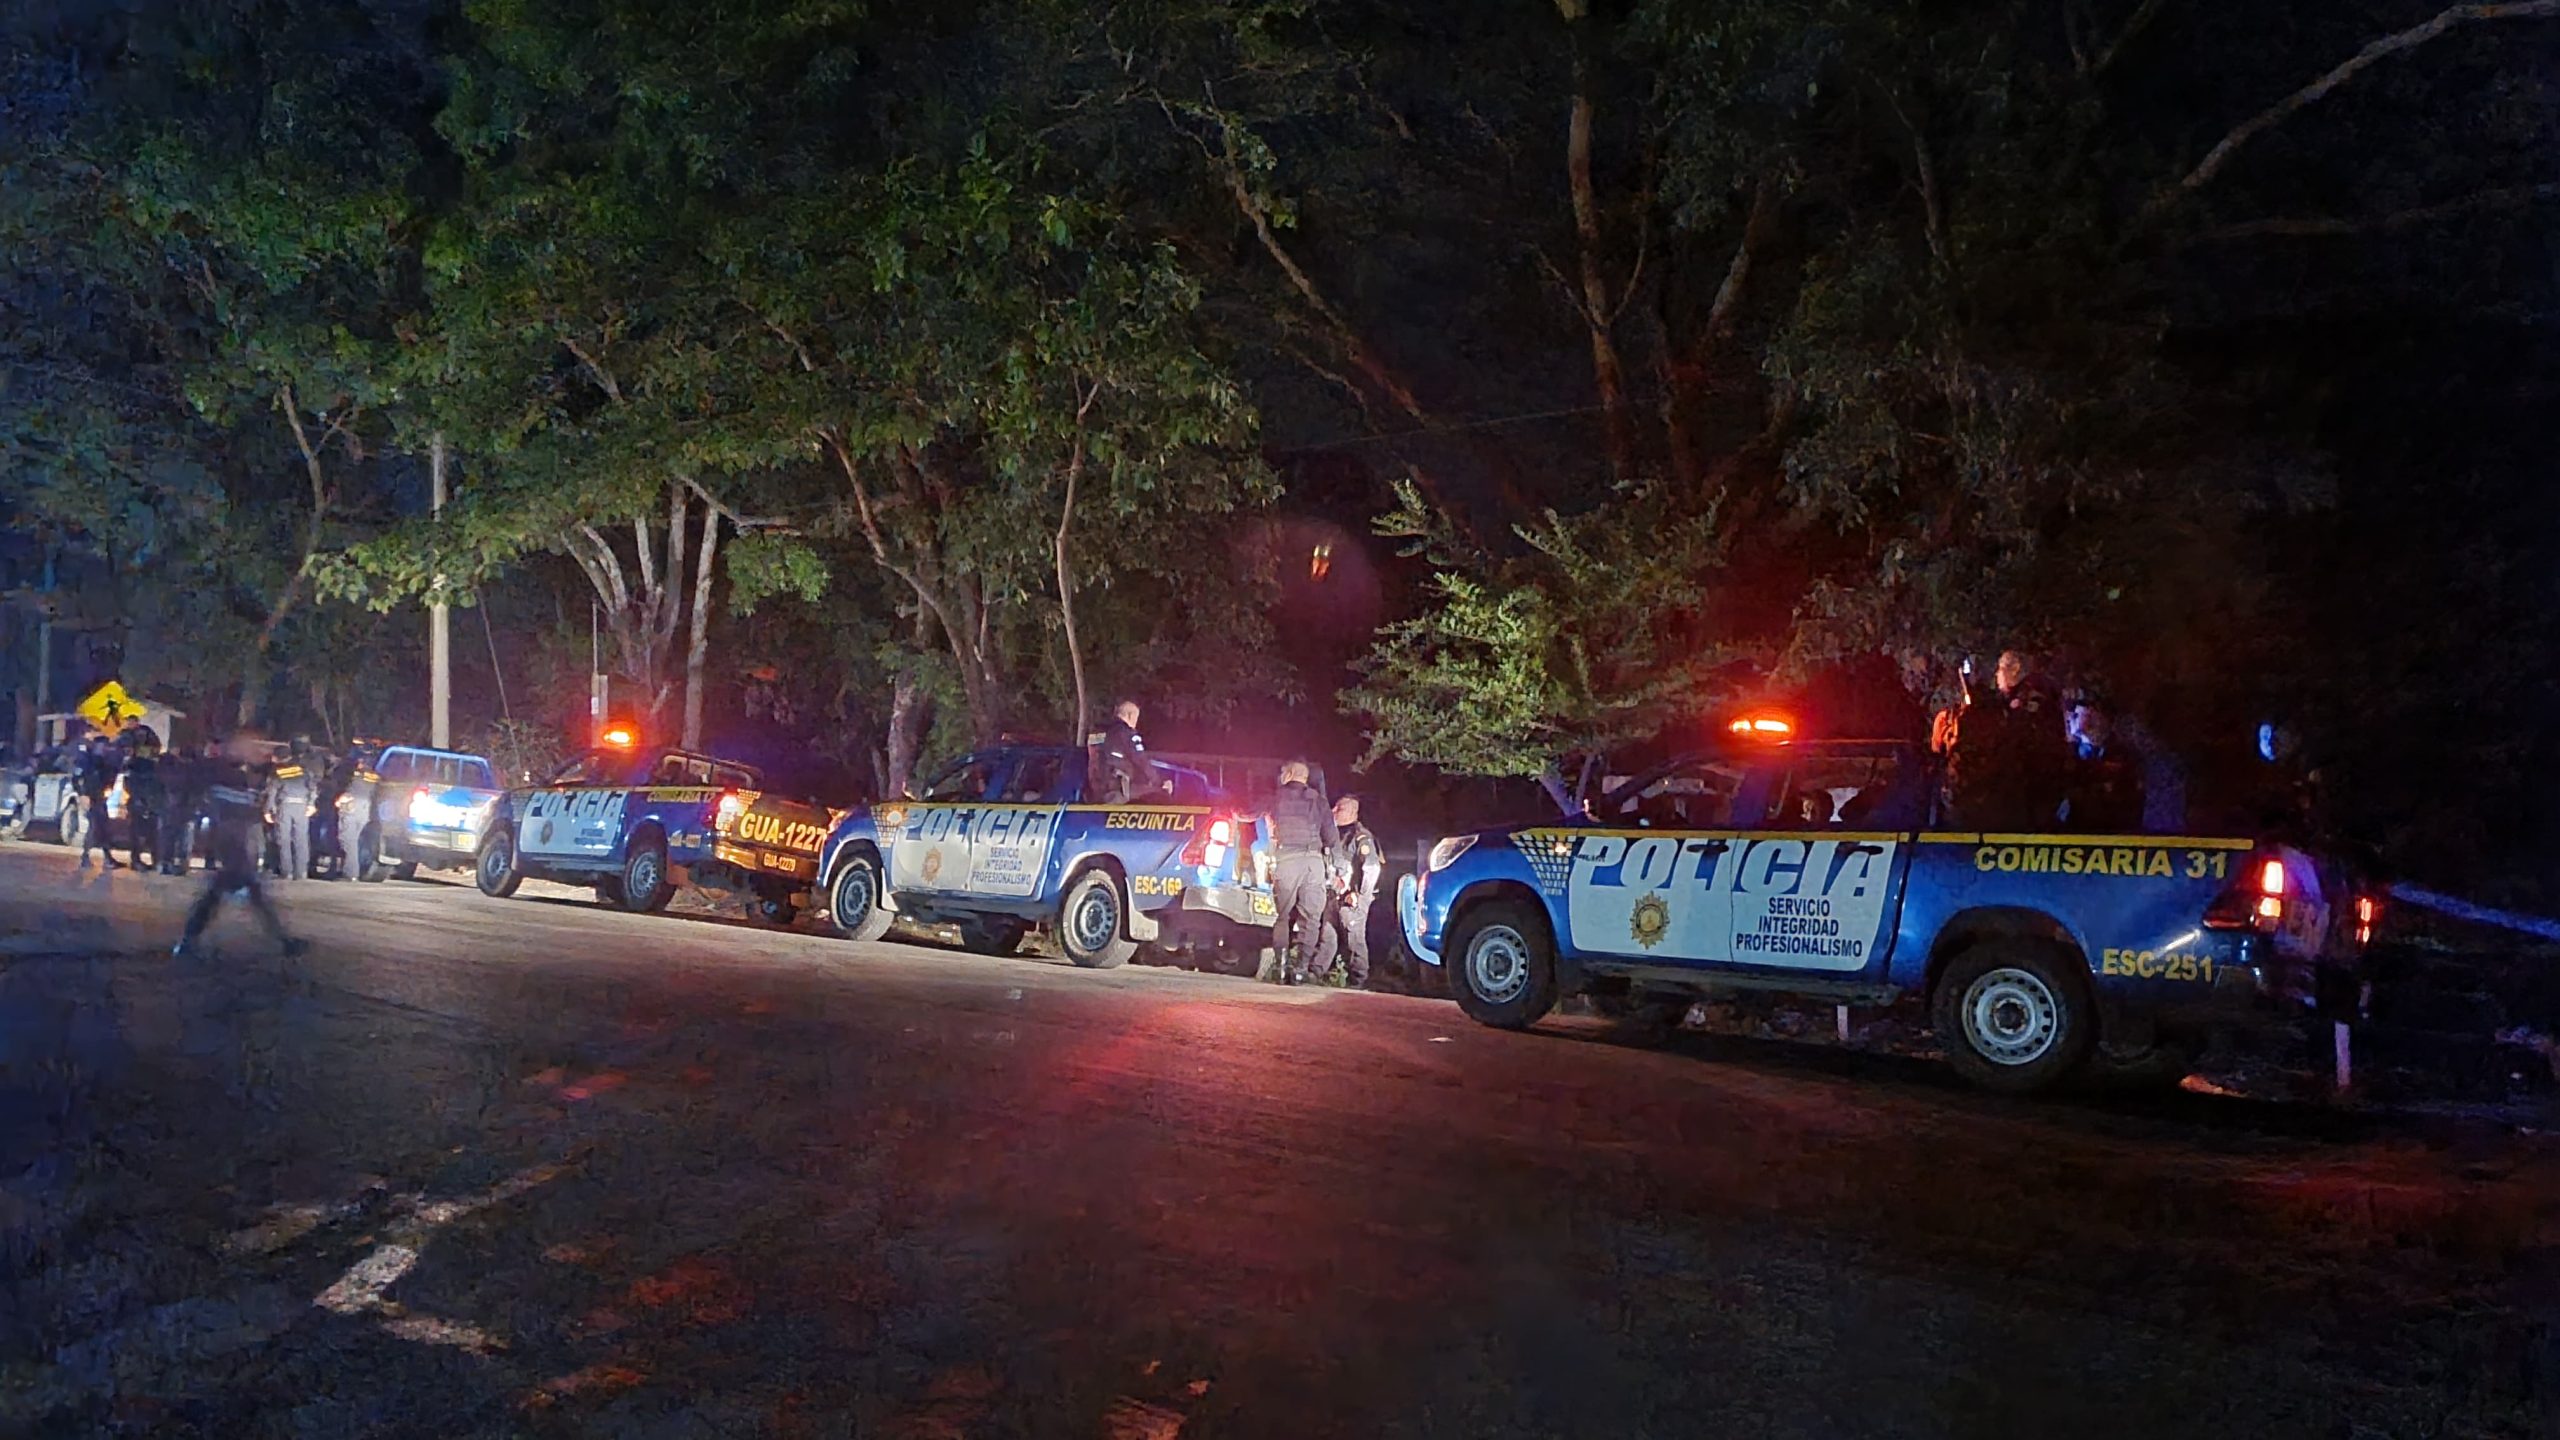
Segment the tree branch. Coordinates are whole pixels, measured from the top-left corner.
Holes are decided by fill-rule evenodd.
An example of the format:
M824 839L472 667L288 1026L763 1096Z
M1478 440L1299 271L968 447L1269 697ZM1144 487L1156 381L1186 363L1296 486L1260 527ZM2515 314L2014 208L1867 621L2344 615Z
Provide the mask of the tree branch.
M2293 237L2343 236L2374 231L2388 231L2424 224L2483 208L2560 197L2560 181L2478 191L2438 203L2367 217L2279 217L2235 224L2206 231L2195 237L2199 241L2214 242L2276 236Z
M701 484L698 479L688 476L682 482L714 512L739 531L761 530L789 534L799 534L798 526L790 521L773 517L754 517L741 515Z
M1738 301L1760 247L1765 241L1775 208L1773 183L1764 176L1756 185L1741 237L1711 304L1703 330L1703 338L1710 343L1719 339L1729 330Z
M631 599L620 562L608 543L590 524L579 522L575 531L592 546L607 584L602 591L611 608L619 614L629 612Z
M622 402L623 396L621 389L613 375L594 359L580 341L574 338L564 338L563 344L606 392L611 400L618 404Z
M2474 3L2451 6L2422 24L2378 38L2318 78L2242 122L2222 137L2196 166L2146 207L2146 215L2155 213L2211 182L2243 146L2303 109L2322 100L2363 71L2396 54L2420 46L2464 25L2481 22L2560 18L2560 0L2505 0L2501 3Z
M285 414L305 466L311 492L311 513L302 558L277 599L272 603L257 634L256 647L261 654L268 648L274 633L294 608L322 543L329 504L325 467L318 449L303 423L295 389L289 382L279 389L278 404Z
M2113 64L2128 43L2137 38L2152 22L2165 7L2167 0L2143 0L2114 38L2104 46L2092 62L2084 67L2085 73L2092 77L2102 74Z

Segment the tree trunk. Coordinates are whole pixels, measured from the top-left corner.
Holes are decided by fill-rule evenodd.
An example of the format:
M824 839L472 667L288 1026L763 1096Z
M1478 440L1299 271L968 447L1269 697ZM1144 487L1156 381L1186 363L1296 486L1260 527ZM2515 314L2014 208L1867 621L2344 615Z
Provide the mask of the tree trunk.
M705 513L698 546L685 685L682 743L686 749L697 749L701 746L704 699L704 678L707 660L710 612L720 523L717 513Z
M1596 384L1603 414L1606 445L1614 479L1623 486L1632 480L1635 466L1632 423L1627 404L1622 361L1614 337L1615 310L1602 269L1601 236L1592 173L1592 108L1586 62L1581 52L1579 5L1565 10L1576 31L1572 97L1568 134L1568 180L1579 253L1582 309L1589 334Z
M1089 699L1087 678L1074 609L1074 584L1070 561L1070 533L1080 477L1085 462L1084 427L1088 413L1098 393L1098 386L1085 394L1078 407L1073 448L1066 470L1060 522L1055 535L1055 562L1062 624L1072 677L1074 696L1073 726L1067 744L1082 748L1088 741Z

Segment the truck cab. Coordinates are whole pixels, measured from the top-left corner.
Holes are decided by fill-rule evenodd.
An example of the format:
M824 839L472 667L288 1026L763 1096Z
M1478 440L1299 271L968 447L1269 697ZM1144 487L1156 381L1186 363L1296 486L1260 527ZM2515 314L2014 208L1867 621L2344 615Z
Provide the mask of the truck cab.
M1868 1005L1920 998L1950 1059L1969 1080L2004 1091L2043 1090L2077 1075L2103 1041L2118 1052L2191 1046L2209 1025L2305 1008L2324 968L2355 967L2375 910L2336 863L2263 836L1976 832L1943 824L1937 765L1919 747L1899 741L1742 740L1663 763L1607 789L1588 818L1445 837L1398 893L1406 943L1427 963L1448 965L1452 991L1473 1019L1509 1029L1531 1025L1567 993L1670 1001L1741 988Z
M969 949L1010 954L1036 925L1052 925L1069 960L1089 968L1117 967L1145 944L1171 949L1217 949L1262 944L1274 914L1270 891L1259 880L1249 857L1251 823L1199 771L1158 759L1159 792L1122 803L1088 803L1085 796L1100 793L1084 751L1073 747L1001 746L966 755L937 773L918 795L848 812L827 838L819 861L823 892L834 927L852 939L879 939L897 917L956 925Z

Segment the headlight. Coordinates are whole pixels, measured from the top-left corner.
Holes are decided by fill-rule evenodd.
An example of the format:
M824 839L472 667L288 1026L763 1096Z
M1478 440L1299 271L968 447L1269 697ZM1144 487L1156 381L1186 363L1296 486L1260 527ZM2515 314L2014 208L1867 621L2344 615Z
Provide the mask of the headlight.
M1435 844L1428 857L1426 869L1428 873L1435 873L1448 867L1476 843L1475 835L1458 835L1444 838Z

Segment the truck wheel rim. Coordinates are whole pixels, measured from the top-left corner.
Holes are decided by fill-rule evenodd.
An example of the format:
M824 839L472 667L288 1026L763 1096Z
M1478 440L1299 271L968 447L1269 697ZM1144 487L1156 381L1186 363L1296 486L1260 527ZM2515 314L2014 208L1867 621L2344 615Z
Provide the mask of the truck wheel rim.
M2004 967L1983 974L1967 989L1962 1010L1966 1042L1979 1056L1995 1064L2014 1066L2032 1063L2053 1049L2061 1029L2061 1007L2050 987L2039 977L2023 969Z
M834 899L835 919L840 927L849 930L859 928L867 918L874 904L871 877L866 867L858 862L848 866L836 886Z
M1081 953L1092 954L1106 949L1117 936L1118 926L1117 904L1108 883L1087 886L1077 899L1069 928L1073 939Z
M492 840L483 853L481 869L483 877L493 883L502 880L506 873L510 862L506 840L501 838Z
M1482 1000L1499 1005L1514 999L1528 987L1530 976L1528 949L1524 937L1512 927L1496 925L1480 930L1469 947L1467 958L1468 984Z
M645 898L654 894L658 886L659 877L657 860L653 853L645 853L634 860L626 887L635 898Z

